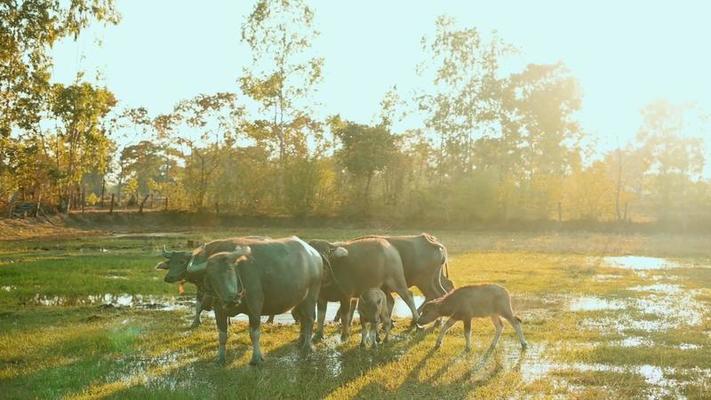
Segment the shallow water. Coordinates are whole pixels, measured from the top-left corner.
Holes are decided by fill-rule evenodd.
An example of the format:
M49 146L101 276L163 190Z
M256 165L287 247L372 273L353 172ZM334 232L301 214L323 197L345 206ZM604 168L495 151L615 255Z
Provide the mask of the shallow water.
M611 310L619 310L625 308L625 303L617 300L609 300L592 296L583 296L571 301L569 308L572 311L588 311Z
M610 257L604 257L603 261L606 264L613 267L642 271L647 270L656 270L673 268L678 267L677 263L661 258L638 256L612 256Z

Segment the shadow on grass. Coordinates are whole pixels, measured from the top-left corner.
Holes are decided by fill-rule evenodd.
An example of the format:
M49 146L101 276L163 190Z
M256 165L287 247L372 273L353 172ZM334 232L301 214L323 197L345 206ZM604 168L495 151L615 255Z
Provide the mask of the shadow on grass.
M304 353L296 344L297 332L293 329L288 330L294 336L286 343L279 339L279 331L288 327L275 327L262 334L263 348L266 360L261 366L253 367L248 365L251 354L251 347L244 326L239 330L231 330L226 367L217 366L214 362L217 344L216 336L210 344L191 349L191 354L198 354L193 360L164 374L126 386L112 395L121 398L275 398L323 398L333 391L373 369L398 359L423 338L419 334L378 346L377 350L361 349L354 334L345 344L335 344L333 336L327 337L325 343L318 344L314 352Z

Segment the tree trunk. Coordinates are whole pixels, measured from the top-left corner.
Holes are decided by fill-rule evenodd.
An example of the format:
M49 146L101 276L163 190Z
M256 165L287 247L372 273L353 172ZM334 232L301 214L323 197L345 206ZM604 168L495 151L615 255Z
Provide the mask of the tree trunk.
M100 201L100 206L103 210L104 206L104 202L105 190L106 183L105 178L102 178L102 185Z
M111 195L110 207L109 214L111 214L113 213L114 205L115 195L113 192Z
M143 212L144 207L145 203L149 197L151 195L147 194L143 199L140 204L139 207L139 214L142 214Z
M618 149L618 171L617 175L616 196L616 206L617 222L622 221L621 208L620 200L621 194L621 190L622 182L621 184L622 168L622 158L621 151L622 150Z

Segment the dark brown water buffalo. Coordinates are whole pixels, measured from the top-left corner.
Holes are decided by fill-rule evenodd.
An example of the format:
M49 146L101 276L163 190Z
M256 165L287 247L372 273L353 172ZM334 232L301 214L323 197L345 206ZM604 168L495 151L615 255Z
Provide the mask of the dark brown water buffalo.
M173 283L186 281L196 285L197 291L195 305L195 316L191 327L194 328L201 324L200 315L202 311L211 309L210 296L205 296L204 285L204 268L203 268L210 256L219 252L231 251L234 250L236 245L248 245L256 241L260 241L269 240L269 237L259 236L248 236L244 237L238 237L216 240L206 243L191 251L168 251L164 248L162 255L168 260L158 263L155 269L168 270L163 280L168 283ZM199 271L195 272L196 266Z
M452 281L448 278L447 261L447 248L433 236L427 233L422 233L418 235L386 236L366 236L385 239L397 249L401 258L408 287L416 286L425 297L426 301L443 296L454 288Z
M447 267L448 257L446 247L433 236L427 233L422 233L418 235L386 236L382 235L372 235L359 238L353 240L368 238L378 238L386 240L397 249L402 261L404 273L408 287L416 286L425 297L425 302L440 297L454 289L453 282L449 279ZM393 308L393 297L388 293L389 308ZM335 319L340 319L343 310L339 309ZM351 308L351 319L353 313Z
M323 263L321 255L313 248L297 237L260 241L252 243L247 246L238 246L230 252L222 252L212 255L208 260L204 268L206 275L206 290L215 296L214 307L219 338L218 363L224 363L226 349L228 317L243 313L249 317L249 332L253 347L253 352L250 364L255 365L263 361L259 343L261 316L283 313L293 308L293 313L299 321L301 330L299 341L304 350L312 350L311 339L316 306L322 281Z
M381 288L387 293L394 291L403 299L411 310L414 324L418 318L418 313L411 295L408 290L399 253L396 248L386 240L379 238L366 238L346 242L332 243L322 240L313 240L309 242L321 255L324 259L329 276L325 277L324 288L324 295L319 298L317 338L322 337L327 301L333 299L326 294L331 295L335 293L339 294L342 312L342 329L341 336L342 340L346 340L349 334L352 315L350 311L352 298L357 298L366 290L372 288Z

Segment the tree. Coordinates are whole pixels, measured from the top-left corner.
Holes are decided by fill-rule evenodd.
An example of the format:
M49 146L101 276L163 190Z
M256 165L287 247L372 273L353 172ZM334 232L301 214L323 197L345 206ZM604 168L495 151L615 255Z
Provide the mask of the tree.
M499 63L501 58L512 52L513 48L498 37L494 32L489 40L475 28L456 29L454 19L442 16L436 19L436 33L433 40L422 39L422 44L434 69L434 77L435 93L419 96L420 109L429 113L425 122L427 127L436 133L440 140L440 154L438 162L440 170L440 175L459 176L473 170L475 162L472 148L476 139L487 134L494 126L500 96ZM420 72L424 73L429 63L420 66Z
M116 24L119 20L119 15L114 6L114 0L80 0L62 1L48 0L14 1L0 1L0 111L0 182L0 197L4 197L4 191L14 191L19 185L13 177L11 165L18 161L10 158L19 154L14 149L17 145L11 135L14 129L18 129L28 134L36 135L40 130L39 121L52 93L52 87L50 83L50 70L52 63L47 51L58 41L68 36L76 38L81 32L94 21Z
M111 143L106 129L102 124L103 120L116 104L116 100L113 94L105 88L99 88L87 83L78 83L68 86L58 84L52 85L51 112L60 127L56 137L55 157L62 175L60 183L60 205L63 199L66 203L66 212L71 207L70 199L74 199L74 204L76 207L77 197L72 195L78 190L84 174L93 169L101 171L107 169L111 147Z
M372 127L351 122L342 122L338 117L332 120L335 126L332 130L343 145L336 155L340 163L344 167L357 179L362 182L362 191L359 197L363 201L364 210L368 212L371 183L376 172L380 172L387 166L390 159L396 152L395 138L388 130L381 126Z
M253 65L252 70L245 69L240 81L243 92L259 104L262 116L247 126L247 133L256 140L274 149L277 155L280 171L277 185L279 198L284 191L287 158L304 158L308 157L307 135L320 136L320 124L309 117L308 108L305 103L321 79L322 59L308 54L312 41L318 34L314 27L312 10L301 0L259 0L242 28L242 38L249 46L252 52Z
M688 105L674 105L666 101L657 101L646 106L642 111L643 121L636 139L641 145L641 150L649 161L649 168L647 172L649 179L649 190L657 216L661 219L669 219L684 212L693 182L700 179L704 164L702 132L697 124L693 123L693 109Z

